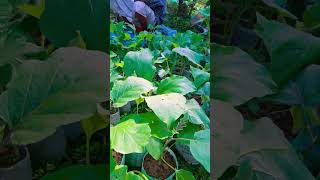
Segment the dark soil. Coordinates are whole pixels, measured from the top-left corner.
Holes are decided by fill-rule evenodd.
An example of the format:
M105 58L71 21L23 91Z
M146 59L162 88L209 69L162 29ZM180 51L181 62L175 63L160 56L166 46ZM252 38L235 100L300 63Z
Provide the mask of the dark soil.
M172 174L174 173L174 170L172 169L161 160L158 161L154 159L153 158L150 154L147 154L144 159L144 161L143 166L149 176L160 179L160 180L164 180ZM171 156L169 152L165 152L164 157L165 161L173 167L176 168L176 164L173 157Z
M113 150L112 151L112 155L114 159L115 159L117 164L120 165L121 163L121 162L123 155L122 154L117 152Z
M8 146L6 147L1 147L0 150L0 168L8 168L14 165L25 158L27 154L25 149L23 147L13 146Z

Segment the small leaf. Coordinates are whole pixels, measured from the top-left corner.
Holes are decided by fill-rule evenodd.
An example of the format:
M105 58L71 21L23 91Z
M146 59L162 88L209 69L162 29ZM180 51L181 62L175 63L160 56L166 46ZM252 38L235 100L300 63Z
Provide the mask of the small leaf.
M153 137L149 139L149 142L146 147L148 152L155 160L159 160L160 159L162 154L164 150L164 146L160 140Z
M193 175L190 171L182 170L184 169L180 169L176 171L176 180L195 180L195 179Z

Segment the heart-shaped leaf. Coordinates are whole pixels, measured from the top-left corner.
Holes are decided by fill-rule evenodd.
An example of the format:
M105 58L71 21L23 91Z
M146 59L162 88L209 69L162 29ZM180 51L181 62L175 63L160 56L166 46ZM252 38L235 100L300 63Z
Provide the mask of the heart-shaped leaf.
M47 0L46 2L45 9L42 14L39 21L41 32L57 47L64 47L69 45L70 41L77 37L77 30L84 40L88 49L95 50L99 50L105 52L107 48L106 38L107 34L107 22L109 18L107 18L108 10L107 5L105 1L95 0Z
M123 80L116 81L110 93L112 102L113 102L113 106L117 107L121 107L125 105L130 101L135 100L141 97L141 95L150 91L154 88L153 87L152 83L142 78L132 76L127 78L128 79L121 81Z
M110 129L110 133L111 147L116 151L122 154L137 153L143 153L146 145L149 143L149 139L151 135L151 130L148 124L137 124L133 119L129 119L129 120L120 123Z
M26 144L36 142L52 134L56 129L56 127L90 117L97 111L96 103L104 101L106 98L105 89L106 91L106 63L107 55L102 52L82 50L78 48L63 48L57 50L47 61L27 61L19 66L12 80L8 85L6 91L1 94L0 99L0 118L14 130L12 139L15 143Z
M194 140L190 141L190 150L194 158L202 164L205 169L209 172L210 172L210 133L210 129L205 129L207 130L202 130L195 133L194 138Z
M177 93L179 93L183 95L185 95L196 90L196 88L190 80L189 81L186 77L174 75L172 76L162 80L159 85L157 89L157 94Z
M240 49L235 47L222 46L215 44L213 47L214 54L213 55L213 59L215 59L213 67L214 67L213 74L213 94L215 98L221 100L232 103L234 105L239 105L255 97L262 97L269 94L272 94L275 87L275 83L273 82L269 73L265 67L257 63L246 53Z
M148 49L142 49L139 51L131 51L126 54L124 58L124 63L123 70L126 76L130 76L134 74L135 74L139 77L141 77L150 81L152 80L155 74L156 70L156 69L153 65L153 56L152 52Z
M183 95L176 93L169 93L171 94L166 94L153 96L147 97L145 99L148 106L148 107L152 109L154 113L158 116L160 120L164 121L167 125L169 127L184 113L185 109L186 99Z

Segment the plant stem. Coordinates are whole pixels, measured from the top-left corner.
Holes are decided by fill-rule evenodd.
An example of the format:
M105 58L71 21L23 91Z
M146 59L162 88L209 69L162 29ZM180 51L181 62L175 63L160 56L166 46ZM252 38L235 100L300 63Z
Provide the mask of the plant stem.
M173 170L175 171L177 170L173 167L167 162L166 161L162 156L161 159L168 167L169 167Z
M132 171L137 174L142 178L145 180L149 180L145 177L145 175L139 171L135 170Z
M86 165L90 165L90 139L88 136L86 139Z

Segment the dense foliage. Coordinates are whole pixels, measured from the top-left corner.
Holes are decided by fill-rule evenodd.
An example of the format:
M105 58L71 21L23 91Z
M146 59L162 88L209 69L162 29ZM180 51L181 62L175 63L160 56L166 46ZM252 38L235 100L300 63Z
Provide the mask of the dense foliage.
M110 136L111 142L111 149L124 155L129 155L133 153L149 153L154 159L164 161L163 154L167 148L176 144L183 144L188 145L193 156L204 167L209 174L210 170L210 121L209 117L210 99L210 51L207 36L189 31L171 36L166 36L157 31L151 32L143 32L133 36L135 30L122 22L118 23L111 23L111 50L110 81L111 89L110 96L112 109L120 108L128 104L136 104L132 107L130 112L124 113L118 121L113 123ZM113 177L125 176L132 179L134 174L132 171L125 174L120 173L129 168L125 165L117 165L115 168L115 164L109 168ZM176 179L182 179L186 178L194 179L196 171L191 172L181 169L173 169L176 173ZM134 178L141 179L146 178L141 174L136 174ZM109 158L113 159L112 153Z
M280 179L284 180L301 179L314 179L319 178L319 159L320 155L319 146L319 113L316 109L319 107L320 83L318 79L320 74L319 57L320 41L318 31L320 7L318 3L309 1L281 1L263 0L259 1L239 0L233 3L229 1L225 2L217 0L214 6L215 15L213 19L214 42L211 47L213 51L213 105L215 117L212 141L215 145L212 153L214 179Z

